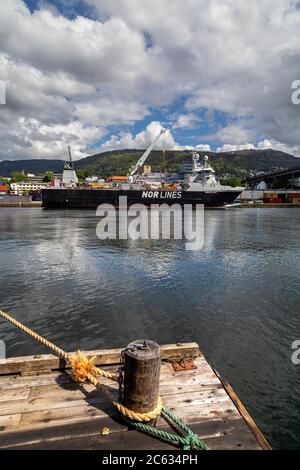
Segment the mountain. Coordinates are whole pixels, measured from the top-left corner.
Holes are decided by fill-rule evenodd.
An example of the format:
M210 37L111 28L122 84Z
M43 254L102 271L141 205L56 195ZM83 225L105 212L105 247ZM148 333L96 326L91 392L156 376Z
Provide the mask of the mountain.
M262 172L267 173L275 170L296 167L300 167L300 159L286 153L269 149L271 150L246 150L222 153L206 152L198 152L201 158L206 154L210 156L210 161L218 176L229 175L244 177ZM87 171L90 175L95 174L104 177L115 174L125 175L130 167L135 164L144 151L142 150L118 150L98 154L81 159L75 162L76 169ZM15 171L23 171L27 173L41 174L51 170L55 173L62 173L64 161L60 160L51 160L39 159L34 160L4 161L0 162L0 175L6 177ZM178 171L181 162L191 158L189 151L152 151L147 161L151 165L153 170L161 170Z
M269 149L271 150L244 150L240 151L223 153L205 152L198 152L200 156L209 155L211 164L219 176L228 174L240 177L244 177L261 172L267 173L277 169L297 167L300 166L300 159L286 153ZM108 176L114 174L119 174L123 175L127 174L129 167L135 164L144 151L137 150L122 150L102 153L91 156L76 162L76 168L87 171L91 174L98 174L102 176ZM153 170L161 170L178 171L180 167L180 163L185 160L191 159L191 151L152 151L147 161L151 166Z
M55 173L62 173L64 164L64 160L58 160L36 159L32 159L30 160L6 161L0 162L0 175L4 177L9 177L12 172L20 172L24 171L24 173L42 174L48 171L51 171Z

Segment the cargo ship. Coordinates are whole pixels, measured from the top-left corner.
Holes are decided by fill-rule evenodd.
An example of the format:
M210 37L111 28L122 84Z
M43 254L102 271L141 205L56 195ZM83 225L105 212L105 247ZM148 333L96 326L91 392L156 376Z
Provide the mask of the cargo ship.
M192 170L182 181L178 180L171 185L166 183L161 176L155 180L146 176L140 177L139 172L159 138L166 130L162 128L162 131L148 148L128 175L128 182L110 186L105 184L103 188L93 188L79 185L72 160L71 153L69 148L69 160L65 164L61 186L42 190L42 204L44 208L61 209L95 209L102 204L109 204L115 207L128 206L135 204L142 204L146 206L166 204L171 205L176 203L182 205L189 204L194 206L200 204L207 208L219 208L233 203L244 188L237 188L221 185L216 179L214 170L210 165L207 155L201 163L199 155L194 150L192 153Z

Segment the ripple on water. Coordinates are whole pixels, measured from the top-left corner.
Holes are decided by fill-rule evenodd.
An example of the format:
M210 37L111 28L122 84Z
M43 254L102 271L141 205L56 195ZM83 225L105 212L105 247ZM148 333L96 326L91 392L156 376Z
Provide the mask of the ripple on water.
M197 341L209 360L232 384L261 428L276 448L300 448L300 379L299 368L291 363L292 341L300 338L300 257L299 234L300 211L292 209L209 211L205 212L205 245L199 252L186 252L183 241L100 241L96 236L96 227L98 220L93 212L78 211L0 210L0 251L2 268L0 274L0 297L1 307L67 350L109 347L122 347L134 338L149 337L162 343L182 341ZM11 356L46 352L44 348L6 323L1 322L1 339L5 339Z

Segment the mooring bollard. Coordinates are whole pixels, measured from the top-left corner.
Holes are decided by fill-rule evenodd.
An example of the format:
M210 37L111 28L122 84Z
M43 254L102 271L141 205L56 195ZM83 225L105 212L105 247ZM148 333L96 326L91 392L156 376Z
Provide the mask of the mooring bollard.
M161 353L159 345L153 341L149 340L139 340L130 343L124 351L124 391L123 402L124 406L135 412L146 413L152 411L156 406L158 402L161 361Z

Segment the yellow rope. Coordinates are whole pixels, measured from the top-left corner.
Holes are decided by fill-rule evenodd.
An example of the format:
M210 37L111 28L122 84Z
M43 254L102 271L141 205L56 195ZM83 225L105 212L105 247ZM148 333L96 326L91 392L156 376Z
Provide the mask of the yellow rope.
M161 415L163 404L161 398L159 397L157 405L154 410L147 413L140 413L130 410L120 403L116 402L113 396L106 387L105 387L97 380L96 376L102 376L112 380L118 381L117 377L109 372L98 368L94 364L94 358L89 359L80 351L72 355L69 354L15 319L0 309L0 315L5 319L38 341L51 349L60 357L66 361L72 367L72 376L76 381L81 382L88 381L94 385L99 390L104 393L121 414L132 420L140 422L149 422Z
M107 371L101 369L95 366L94 363L95 357L88 359L86 355L80 351L77 351L76 353L69 357L69 363L72 369L72 377L78 382L83 382L86 380L87 372L96 377L99 376L105 377L109 379L117 381L117 379L114 375Z
M117 377L110 373L94 366L93 364L94 358L88 359L79 351L73 356L66 352L35 332L12 317L6 313L0 310L0 315L5 319L38 341L54 351L58 355L67 362L68 362L72 368L74 363L75 374L80 375L79 371L81 366L83 367L87 364L87 370L89 371L93 370L93 372L96 376L99 375L113 380L118 381ZM80 365L80 357L84 363Z

